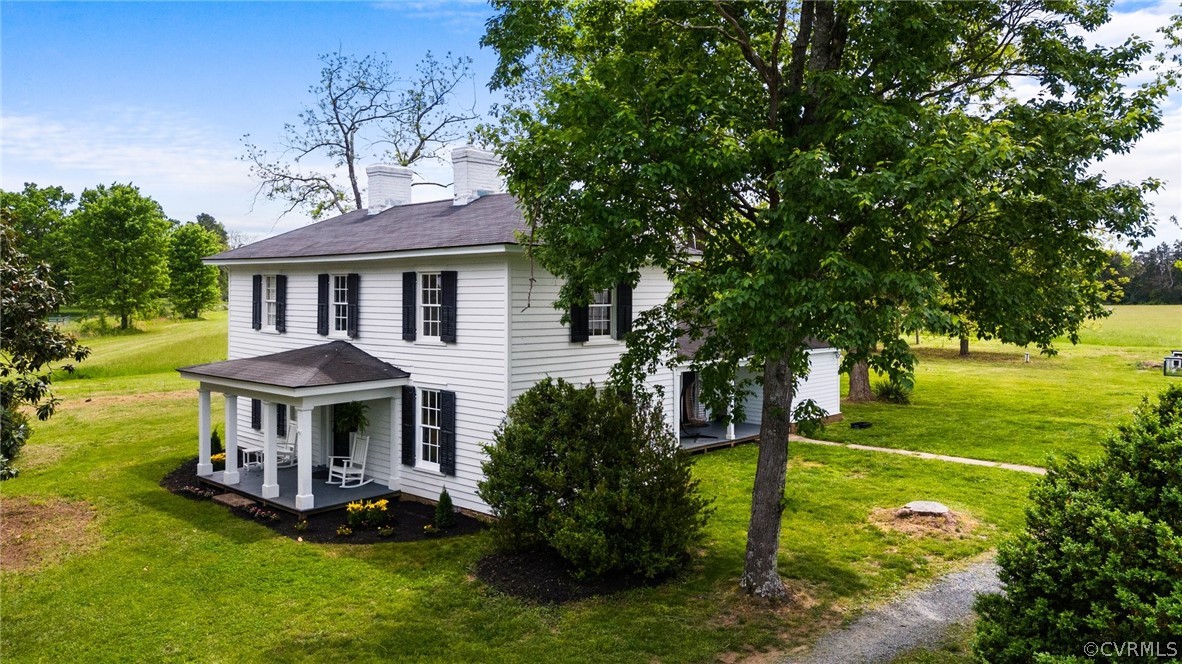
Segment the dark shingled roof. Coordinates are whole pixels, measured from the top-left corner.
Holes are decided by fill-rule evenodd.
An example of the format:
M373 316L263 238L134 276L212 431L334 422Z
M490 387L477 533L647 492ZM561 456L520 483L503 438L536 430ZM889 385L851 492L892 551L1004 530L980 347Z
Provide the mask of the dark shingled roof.
M207 376L288 388L302 388L407 378L410 374L367 353L344 341L332 342L263 356L189 366L177 370L199 376Z
M357 210L242 247L212 256L209 260L237 260L345 255L516 243L515 231L526 229L524 219L517 207L515 198L508 194L490 194L462 206L453 205L452 199L393 207L371 216L364 210Z

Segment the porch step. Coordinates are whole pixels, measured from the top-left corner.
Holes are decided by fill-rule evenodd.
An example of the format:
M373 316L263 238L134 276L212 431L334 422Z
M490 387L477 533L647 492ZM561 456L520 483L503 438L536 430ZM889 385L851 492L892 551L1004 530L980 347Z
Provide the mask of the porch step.
M250 499L237 493L225 493L214 496L212 499L213 501L227 506L233 508L243 508L255 505L256 501Z

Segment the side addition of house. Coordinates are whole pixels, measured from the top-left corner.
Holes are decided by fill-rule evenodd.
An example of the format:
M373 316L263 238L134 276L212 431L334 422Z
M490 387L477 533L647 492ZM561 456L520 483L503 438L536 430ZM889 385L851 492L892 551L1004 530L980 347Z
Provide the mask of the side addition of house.
M515 238L526 226L513 197L500 192L499 162L493 154L465 146L453 151L455 194L452 200L410 204L411 170L379 164L368 168L370 207L213 256L206 262L229 269L229 360L179 369L182 375L199 383L199 475L209 481L291 510L308 512L352 500L395 492L434 501L445 487L458 507L487 514L489 510L476 494L485 452L511 401L545 376L602 384L621 353L635 314L662 303L671 287L659 270L644 270L637 286L606 289L562 324L562 312L552 308L561 282L530 263ZM688 445L748 438L758 431L758 393L747 406L748 423L718 424L696 403L693 373L670 369L648 380L663 389L666 420ZM838 351L819 344L812 352L812 373L799 392L833 414L839 413ZM211 399L214 392L225 394L226 469L215 471L210 460ZM328 468L353 465L352 481L328 483ZM359 407L367 422L351 436Z

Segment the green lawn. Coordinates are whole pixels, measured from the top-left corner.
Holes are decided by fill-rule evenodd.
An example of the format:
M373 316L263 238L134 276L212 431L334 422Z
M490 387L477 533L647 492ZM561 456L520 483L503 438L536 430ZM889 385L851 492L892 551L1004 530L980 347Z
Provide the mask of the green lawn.
M159 478L195 452L196 406L192 385L176 377L172 367L219 358L224 352L224 317L206 321L154 323L143 334L88 340L95 353L77 377L57 385L65 403L52 421L40 424L20 463L22 476L0 485L0 498L86 500L97 512L95 543L58 564L33 571L0 571L0 645L5 661L104 661L113 659L255 661L412 659L418 661L712 661L724 653L794 646L861 606L940 573L994 547L1000 536L1019 527L1031 475L839 449L798 446L793 450L789 502L783 528L781 570L802 601L777 613L746 603L734 587L742 562L756 447L746 446L698 457L694 470L718 508L692 570L667 584L556 608L538 607L495 594L471 576L472 565L491 548L485 535L408 544L318 545L295 542L233 516L218 505L175 497L158 487ZM942 501L981 522L975 533L965 538L913 537L880 529L867 521L872 510L922 498Z
M831 426L818 436L823 439L1044 466L1048 455L1070 452L1086 457L1099 454L1101 442L1112 425L1128 415L1144 395L1154 396L1172 379L1163 376L1160 368L1146 368L1142 362L1159 362L1173 348L1182 348L1182 306L1117 306L1110 318L1088 324L1077 347L1062 341L1058 357L1042 357L1032 348L1030 364L1024 362L1025 349L993 342L974 342L969 359L959 357L957 340L924 337L917 349L919 360L911 406L901 406L879 403L842 405L846 421ZM872 428L855 431L847 425L854 421L871 421Z

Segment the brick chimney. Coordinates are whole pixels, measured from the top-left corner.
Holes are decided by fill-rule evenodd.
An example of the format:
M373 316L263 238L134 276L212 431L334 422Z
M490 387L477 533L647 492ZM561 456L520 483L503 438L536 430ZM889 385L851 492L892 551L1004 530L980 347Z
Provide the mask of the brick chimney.
M500 160L494 153L471 146L463 146L453 149L451 155L454 177L454 196L453 205L465 205L485 195L501 191Z
M411 189L413 173L410 168L400 166L384 164L375 164L367 167L366 172L368 179L368 215L375 215L392 207L409 204L411 200Z

